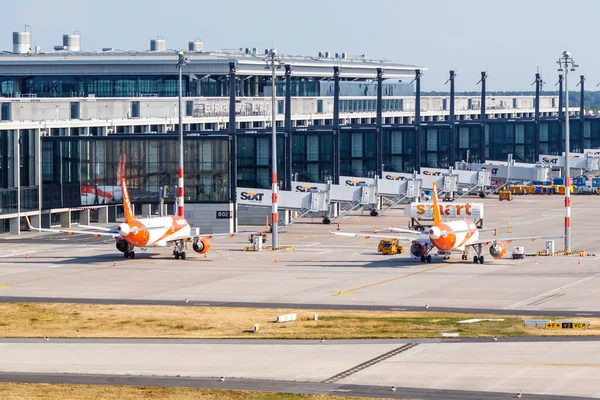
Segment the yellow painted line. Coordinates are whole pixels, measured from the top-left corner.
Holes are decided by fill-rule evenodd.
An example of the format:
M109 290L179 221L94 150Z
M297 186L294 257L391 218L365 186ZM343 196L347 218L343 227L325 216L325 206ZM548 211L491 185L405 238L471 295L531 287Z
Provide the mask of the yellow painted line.
M341 294L353 294L357 291L363 289L398 280L403 279L420 274L432 271L438 269L446 267L453 264L443 264L438 266L404 275L377 282L365 285L355 288L343 291L336 291L331 295L334 296Z
M1 284L0 289L3 289L10 288L10 285L2 285Z
M354 294L354 291L336 291L338 292L334 292L333 296L342 295L350 295Z

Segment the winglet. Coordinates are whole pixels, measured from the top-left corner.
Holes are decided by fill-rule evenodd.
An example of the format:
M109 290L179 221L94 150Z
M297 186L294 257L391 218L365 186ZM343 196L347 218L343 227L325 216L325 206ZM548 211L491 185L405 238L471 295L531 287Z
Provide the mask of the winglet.
M127 223L135 218L132 211L130 199L125 178L123 178L121 182L122 192L123 201L125 217L125 222Z
M436 182L433 182L432 194L433 196L433 208L434 226L439 226L441 223L441 218L440 211L438 203L438 197L437 193Z

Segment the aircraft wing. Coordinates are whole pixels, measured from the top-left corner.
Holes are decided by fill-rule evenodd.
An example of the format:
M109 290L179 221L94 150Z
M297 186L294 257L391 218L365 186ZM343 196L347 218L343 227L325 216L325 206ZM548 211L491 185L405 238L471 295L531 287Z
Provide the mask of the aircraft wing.
M513 241L529 240L534 241L537 239L560 239L564 238L564 235L555 235L551 236L539 236L517 237L494 238L486 239L480 239L470 244L471 245L481 244L485 244L497 242L507 242L509 243Z
M227 236L232 237L236 235L258 233L258 231L240 231L242 232L238 232L232 233L234 232L224 233L215 233L199 234L195 235L193 234L189 236L184 238L185 239L196 239L196 238L200 239L205 238L209 239L213 237L223 236ZM192 230L194 229L193 227Z
M94 230L86 230L88 231L80 230L58 229L35 227L31 225L29 220L26 215L26 221L29 228L36 231L43 232L63 233L72 234L85 234L97 236L106 236L114 238L122 236L115 230L114 232L110 231L110 232L105 230L109 228L104 228L100 230L92 231Z
M356 237L364 237L365 239L374 238L390 239L394 239L411 242L419 239L415 237L409 238L411 237L402 237L394 235L386 235L376 234L360 233L338 232L329 231L330 234L339 236Z

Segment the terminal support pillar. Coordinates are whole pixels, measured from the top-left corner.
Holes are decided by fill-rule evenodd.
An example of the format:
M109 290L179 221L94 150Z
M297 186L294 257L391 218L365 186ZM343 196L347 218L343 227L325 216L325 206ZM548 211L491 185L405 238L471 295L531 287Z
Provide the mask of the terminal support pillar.
M535 98L535 113L534 117L535 125L535 135L534 152L535 150L534 158L534 162L538 161L540 153L540 95L541 81L542 81L540 73L536 73L535 78L536 91Z
M419 171L421 164L421 139L420 135L421 131L421 77L422 75L420 69L416 69L415 72L416 92L415 111L415 119L414 123L415 127L415 170Z
M339 85L340 73L340 68L336 66L333 67L334 73L334 88L333 121L333 183L338 185L341 172L340 151L340 139L339 106L339 99L340 89Z
M457 140L456 136L455 111L455 71L450 69L449 83L450 81L450 99L449 122L450 126L449 133L450 137L449 140L449 166L454 167L456 160L456 144Z
M383 70L382 68L377 68L377 91L376 114L376 173L379 178L383 178L383 166L382 125L382 107L383 103L382 94Z
M230 201L233 207L233 232L237 232L237 196L236 192L237 188L237 140L235 111L236 89L236 69L235 62L229 62L229 120L228 129L230 145L230 155Z
M580 74L580 131L580 152L584 152L585 145L584 132L584 119L585 111L584 104L585 106L584 99L584 86L585 76Z
M564 147L563 142L564 139L563 134L564 116L563 109L564 105L563 104L563 75L559 73L559 78L558 82L559 88L559 104L558 117L559 129L557 142L557 155L561 155Z
M481 102L480 111L481 109L480 118L481 133L480 136L480 146L481 152L480 161L481 163L485 162L486 157L485 153L486 147L485 139L486 125L486 84L487 74L484 70L481 73Z
M293 169L293 154L292 139L291 116L291 78L292 70L291 65L287 64L285 66L285 118L284 122L285 142L285 173L284 184L285 190L292 190L291 184Z

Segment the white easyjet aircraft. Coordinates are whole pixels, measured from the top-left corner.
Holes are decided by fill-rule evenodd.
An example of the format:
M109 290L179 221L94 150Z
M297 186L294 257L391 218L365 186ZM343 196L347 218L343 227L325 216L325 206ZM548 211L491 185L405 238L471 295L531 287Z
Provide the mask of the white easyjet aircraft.
M125 179L121 183L125 216L125 222L114 228L80 225L84 228L91 228L96 230L78 230L80 231L57 229L50 229L31 226L28 218L26 217L27 224L32 230L52 232L87 234L97 236L108 236L115 239L117 249L124 253L125 258L135 258L134 248L161 247L174 246L173 256L177 259L186 259L185 243L191 240L193 249L196 253L203 254L209 250L210 246L209 240L212 236L227 235L232 236L232 233L228 233L205 235L192 235L190 226L185 218L176 215L163 217L134 219Z
M470 220L457 220L442 222L436 187L435 181L433 187L433 212L434 222L429 231L425 232L390 227L390 231L411 233L421 235L427 235L427 238L411 238L386 235L369 235L354 233L330 232L335 235L346 236L362 236L366 238L375 237L404 240L412 242L411 247L411 254L430 264L432 259L430 253L434 249L438 249L438 254L448 259L453 252L462 252L462 260L468 260L470 248L475 250L476 254L473 258L474 263L484 263L483 246L491 244L489 250L491 257L500 258L506 253L506 248L502 242L509 242L521 240L550 239L564 238L562 235L548 236L538 236L503 238L485 239L479 239L479 231L474 222Z

